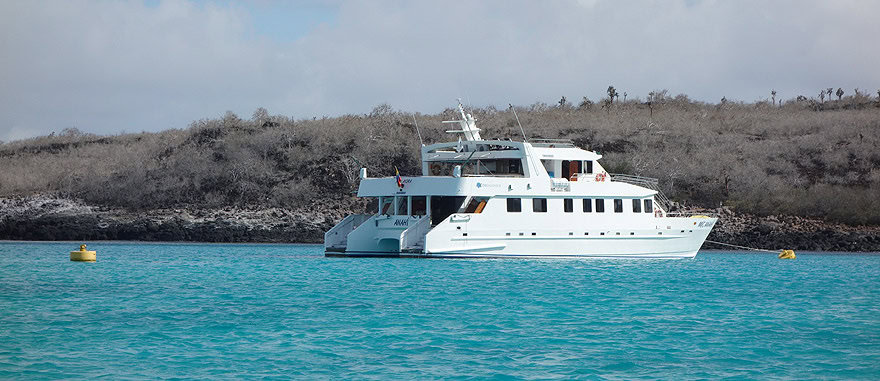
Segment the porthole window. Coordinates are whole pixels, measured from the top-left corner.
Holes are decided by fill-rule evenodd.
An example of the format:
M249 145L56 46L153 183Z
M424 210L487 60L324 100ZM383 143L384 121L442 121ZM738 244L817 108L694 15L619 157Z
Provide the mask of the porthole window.
M587 213L592 212L592 199L583 199L583 212Z
M617 213L622 213L623 211L623 204L622 199L614 199L614 212Z
M564 212L568 213L572 213L573 211L573 199L567 198L563 200L564 202Z
M642 204L640 199L633 199L632 202L633 212L636 213L640 213L641 211L641 206Z

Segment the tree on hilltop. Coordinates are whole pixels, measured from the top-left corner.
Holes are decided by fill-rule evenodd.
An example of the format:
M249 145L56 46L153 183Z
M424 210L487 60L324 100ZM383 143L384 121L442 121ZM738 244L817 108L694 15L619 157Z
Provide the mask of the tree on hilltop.
M838 100L841 100L843 95L844 95L844 90L843 92L842 88L838 88L836 92L837 97L838 95Z
M252 115L252 122L257 126L262 126L269 121L270 116L267 110L262 107L258 107Z
M562 95L561 99L557 102L559 108L565 108L571 105L568 102L566 97Z
M607 90L607 93L610 101L613 103L614 99L614 98L619 96L616 89L615 90L614 86L609 86Z
M584 96L578 107L581 108L590 108L593 104L593 102L586 96Z

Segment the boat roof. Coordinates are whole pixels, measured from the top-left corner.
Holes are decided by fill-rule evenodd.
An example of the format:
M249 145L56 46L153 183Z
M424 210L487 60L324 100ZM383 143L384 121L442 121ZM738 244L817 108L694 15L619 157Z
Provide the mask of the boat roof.
M581 149L574 146L552 147L534 147L533 145L532 150L536 155L540 159L567 160L599 160L602 156L594 152Z
M543 141L534 143L503 140L480 140L476 141L447 142L434 144L423 147L423 160L428 161L462 160L467 159L506 158L518 158L523 157L523 152L527 146L540 159L565 160L599 160L602 155L579 148L570 143L561 143L557 144L547 143Z

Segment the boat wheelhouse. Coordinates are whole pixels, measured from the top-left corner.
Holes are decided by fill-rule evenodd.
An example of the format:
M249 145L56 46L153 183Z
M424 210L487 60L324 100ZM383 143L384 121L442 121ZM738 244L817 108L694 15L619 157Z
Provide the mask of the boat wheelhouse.
M462 120L451 121L461 126L460 130L446 131L461 134L459 141L422 146L422 176L369 178L365 168L361 169L358 197L376 198L375 213L349 215L325 234L325 248L327 256L498 257L606 257L671 258L694 257L717 220L714 216L669 213L669 202L658 189L656 179L625 175L608 174L599 162L601 155L577 147L568 140L482 140L472 116L459 105Z

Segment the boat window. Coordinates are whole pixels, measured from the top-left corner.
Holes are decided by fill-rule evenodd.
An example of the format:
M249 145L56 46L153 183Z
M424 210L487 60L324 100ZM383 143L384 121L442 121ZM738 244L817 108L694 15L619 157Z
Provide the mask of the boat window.
M380 210L381 210L380 214L387 215L391 214L391 207L393 204L394 198L392 197L386 197L382 198L382 205Z
M408 215L407 206L407 197L405 196L401 196L396 198L397 202L396 209L396 215Z
M623 211L623 204L622 199L614 199L614 212L617 213L622 213Z
M489 199L488 197L473 197L468 204L463 213L473 213L478 214L482 212L486 205Z
M426 215L426 196L412 196L412 216L422 216Z
M507 160L508 168L508 173L513 174L523 175L523 170L521 164L521 160L516 160L510 159L512 160Z
M564 200L564 212L569 213L573 212L573 199L567 198L565 199Z
M554 178L555 176L554 166L554 162L555 161L542 159L541 162L543 165L549 176L549 177Z
M585 170L584 173L592 174L593 172L593 161L587 160L589 161L584 161Z
M510 212L521 212L522 208L521 203L521 199L519 198L507 198L507 211Z
M640 213L641 211L641 200L639 199L633 199L632 202L633 212L636 213Z
M457 211L465 200L465 196L431 196L431 210L430 212L432 225L437 225L449 217L453 213Z
M536 198L534 199L533 200L533 211L536 212L547 212L547 199L545 198Z
M461 165L462 174L466 176L488 176L515 177L524 177L523 167L520 159L479 159L462 163L461 161L430 161L428 167L428 174L435 176L448 176L452 174L454 166Z
M604 213L605 208L604 207L604 199L596 199L595 202L595 212L600 213Z
M645 199L644 202L644 212L647 213L651 213L653 212L653 208L652 201L651 199Z
M592 200L590 199L583 199L583 212L587 213L592 212Z
M364 212L367 214L378 214L380 205L379 205L377 197L371 197L367 198L367 203L365 207Z

